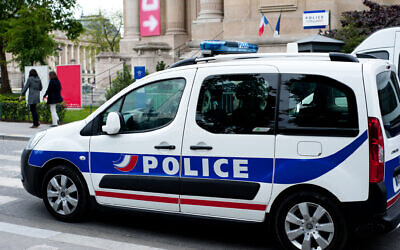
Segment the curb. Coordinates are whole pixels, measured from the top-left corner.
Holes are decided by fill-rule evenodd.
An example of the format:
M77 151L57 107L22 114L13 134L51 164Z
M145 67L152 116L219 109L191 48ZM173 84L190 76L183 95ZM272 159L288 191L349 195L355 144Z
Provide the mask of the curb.
M29 141L30 137L31 136L24 135L20 135L14 134L16 135L10 134L0 134L0 140L6 140L23 141Z

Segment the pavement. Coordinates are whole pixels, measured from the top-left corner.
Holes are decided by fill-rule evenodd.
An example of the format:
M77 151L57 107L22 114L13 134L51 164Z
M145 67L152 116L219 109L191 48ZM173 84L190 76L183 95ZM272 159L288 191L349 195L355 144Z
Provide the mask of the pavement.
M0 121L0 140L8 140L23 141L27 141L29 140L31 136L40 131L48 129L50 125L48 124L42 124L37 128L30 128L31 125L32 127L32 123L18 122L10 122Z

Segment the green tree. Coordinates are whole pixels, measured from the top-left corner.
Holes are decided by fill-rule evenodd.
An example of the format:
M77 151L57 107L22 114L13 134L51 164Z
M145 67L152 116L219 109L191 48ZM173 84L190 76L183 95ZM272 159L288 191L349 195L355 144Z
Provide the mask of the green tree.
M96 15L87 17L83 20L85 24L86 34L90 37L91 41L99 46L99 51L119 52L119 44L121 37L121 30L123 23L123 18L121 13L117 12L107 17L103 15L102 10Z
M73 14L76 4L76 0L1 0L0 5L0 65L2 84L0 93L11 93L7 68L6 52L8 52L8 49L15 50L19 44L22 45L21 37L11 35L9 34L21 35L20 29L27 29L27 23L23 28L14 24L22 24L23 22L35 24L31 29L45 28L45 30L35 30L35 32L30 34L29 39L33 41L43 41L43 44L35 44L37 49L40 48L41 53L35 52L26 52L25 48L21 47L19 49L25 52L20 52L18 58L31 62L33 59L25 59L30 55L36 55L33 61L38 62L44 61L44 58L54 52L49 49L44 50L39 47L50 45L53 49L53 43L49 42L49 38L42 35L42 33L57 30L65 31L68 39L74 40L79 36L83 29L81 23L73 18ZM48 23L45 27L44 23L34 19L38 17L43 18L43 13L47 14L44 18ZM44 55L42 60L36 58L38 54ZM34 36L42 36L39 40ZM32 15L27 15L30 10ZM26 33L23 38L27 38ZM40 13L35 13L36 10Z
M37 63L45 64L45 60L47 56L53 53L56 47L56 43L50 34L51 28L49 15L49 11L44 8L39 8L29 9L24 6L19 10L19 14L17 18L14 18L9 22L13 29L8 29L6 36L7 40L9 41L5 49L12 54L14 59L19 65L21 71L24 71L24 65L33 65Z
M127 65L123 64L123 70L117 72L117 77L114 79L110 88L106 90L105 96L107 100L108 100L116 94L120 92L120 91L134 82L134 80L129 69Z
M343 48L343 52L350 53L368 36L372 33L378 30L389 27L400 26L400 5L382 5L368 0L364 0L363 4L369 8L368 10L358 11L351 11L342 13L341 28L330 32L328 31L320 32L320 34L337 39L342 40L346 43Z

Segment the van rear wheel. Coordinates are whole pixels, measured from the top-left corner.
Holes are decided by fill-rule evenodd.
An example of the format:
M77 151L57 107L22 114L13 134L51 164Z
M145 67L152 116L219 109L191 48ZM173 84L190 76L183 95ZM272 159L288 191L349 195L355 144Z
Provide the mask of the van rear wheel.
M56 166L48 171L44 176L42 188L42 195L45 206L52 215L58 219L64 221L75 221L83 218L87 211L89 206L89 197L87 189L86 189L84 180L73 170L66 166Z
M335 203L328 198L318 193L312 192L301 192L287 197L281 204L277 211L275 219L275 228L277 236L280 242L285 249L341 249L345 246L347 238L347 228L343 216Z

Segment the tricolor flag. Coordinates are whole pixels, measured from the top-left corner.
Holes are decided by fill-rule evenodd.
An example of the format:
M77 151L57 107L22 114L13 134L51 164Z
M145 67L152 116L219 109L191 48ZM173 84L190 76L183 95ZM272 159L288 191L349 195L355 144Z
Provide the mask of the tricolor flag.
M262 14L260 23L259 28L259 36L263 36L262 35L264 31L264 26L268 24L269 23L267 19L264 15L265 14Z
M279 17L275 28L274 37L280 37L280 27L281 13Z

